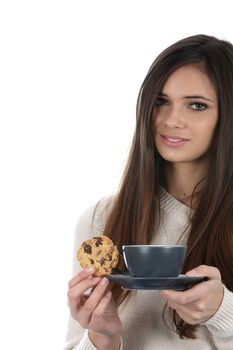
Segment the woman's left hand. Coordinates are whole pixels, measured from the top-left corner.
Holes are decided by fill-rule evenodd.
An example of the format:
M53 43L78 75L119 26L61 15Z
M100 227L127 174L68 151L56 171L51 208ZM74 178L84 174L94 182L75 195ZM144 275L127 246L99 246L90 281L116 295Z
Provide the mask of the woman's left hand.
M202 282L185 291L176 291L168 290L160 292L161 296L165 298L167 302L168 306L176 310L180 317L187 323L193 325L199 324L204 322L211 318L215 314L219 307L221 303L223 298L224 290L223 285L221 281L221 275L218 269L211 266L201 265L186 273L187 276L204 276L208 277L208 281Z

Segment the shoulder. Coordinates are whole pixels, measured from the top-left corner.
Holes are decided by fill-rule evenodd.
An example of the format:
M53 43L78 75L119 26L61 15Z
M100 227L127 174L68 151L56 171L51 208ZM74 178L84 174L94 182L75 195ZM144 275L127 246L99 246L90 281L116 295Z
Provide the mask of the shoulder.
M93 237L93 236L97 236L102 235L107 217L111 209L112 204L115 196L106 196L101 199L96 203L87 208L81 215L78 220L76 225L75 232L74 244L73 261L73 273L80 271L80 267L77 261L76 255L78 250L80 246L84 241Z
M85 240L92 238L93 236L102 235L105 225L106 220L110 211L114 200L114 196L107 196L102 198L96 203L91 206L84 211L79 218L76 225L75 234L76 245L79 245Z
M76 228L76 232L78 230L84 230L89 232L90 233L90 237L98 233L104 232L103 231L107 217L110 212L113 203L114 197L115 196L106 196L102 198L96 203L95 203L89 207L82 213L77 222Z

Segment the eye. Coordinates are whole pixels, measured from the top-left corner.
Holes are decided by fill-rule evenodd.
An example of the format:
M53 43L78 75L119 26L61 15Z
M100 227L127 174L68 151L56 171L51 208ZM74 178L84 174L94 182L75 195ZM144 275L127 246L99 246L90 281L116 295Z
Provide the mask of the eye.
M195 102L191 104L191 106L192 110L197 111L202 111L206 109L207 107L207 105L199 102Z
M167 100L161 97L158 97L155 101L155 106L161 106L166 104L169 102Z

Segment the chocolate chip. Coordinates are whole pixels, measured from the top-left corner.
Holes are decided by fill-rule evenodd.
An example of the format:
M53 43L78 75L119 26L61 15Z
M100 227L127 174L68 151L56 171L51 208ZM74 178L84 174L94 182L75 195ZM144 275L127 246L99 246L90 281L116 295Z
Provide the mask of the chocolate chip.
M97 237L98 238L96 242L95 243L95 244L98 248L100 244L101 246L103 243L102 239Z
M92 259L90 259L91 264L94 264L94 260Z
M99 261L100 265L103 266L106 259L102 257Z
M111 261L112 259L112 255L108 254L107 253L108 260Z
M84 245L82 245L84 249L84 252L88 254L91 254L92 252L92 247L89 245L85 243L82 244Z

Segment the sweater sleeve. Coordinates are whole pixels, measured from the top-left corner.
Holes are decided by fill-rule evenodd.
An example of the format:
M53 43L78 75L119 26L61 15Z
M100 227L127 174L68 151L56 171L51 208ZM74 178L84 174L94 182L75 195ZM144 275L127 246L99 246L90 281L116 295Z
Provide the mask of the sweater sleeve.
M213 338L215 344L218 350L233 350L233 293L231 292L224 286L224 294L222 302L218 310L215 315L205 322L201 324L206 326Z
M78 221L76 226L74 243L73 256L73 264L72 268L73 272L73 275L77 274L81 269L76 257L78 248L82 243L85 240L92 238L93 236L102 235L104 227L104 221L106 217L108 205L110 204L110 197L105 197L96 204L88 208L81 216ZM90 340L88 336L88 330L83 329L76 320L74 320L70 315L69 319L65 345L64 350L97 350L96 348ZM124 349L122 346L120 350Z
M72 268L73 275L75 275L82 270L78 262L76 257L78 248L85 239L91 238L93 230L93 219L96 205L93 205L86 210L80 217L77 223L75 232L73 253ZM85 334L85 330L80 326L77 321L73 319L70 314L69 318L66 339L66 344L64 350L70 350L75 348L85 350L95 350L95 348L91 342L88 343L89 337Z

